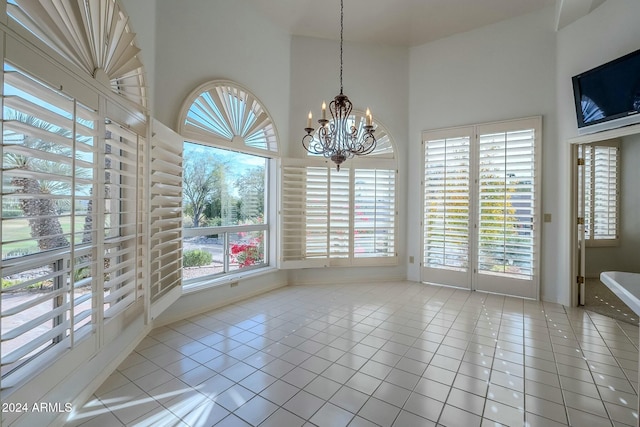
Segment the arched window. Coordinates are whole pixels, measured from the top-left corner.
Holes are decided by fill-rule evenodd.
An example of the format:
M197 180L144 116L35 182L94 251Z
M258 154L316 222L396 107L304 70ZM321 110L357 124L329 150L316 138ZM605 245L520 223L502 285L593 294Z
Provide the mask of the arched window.
M110 87L112 91L143 107L147 104L144 68L138 56L140 50L135 44L135 36L128 23L128 18L116 0L65 2L44 2L29 0L8 0L7 5L7 14L15 21L43 42L50 48L105 86Z
M53 361L65 350L78 351L70 360L86 360L81 347L99 349L110 344L124 321L142 313L149 280L146 276L145 243L140 234L145 225L147 194L145 96L144 73L126 15L115 0L53 2L49 1L8 0L6 24L12 31L3 35L3 143L2 196L3 220L1 273L3 278L0 303L3 328L0 348L3 389L20 385L37 369Z
M187 139L206 142L241 151L271 156L278 153L277 136L271 118L262 105L254 95L234 82L223 80L216 80L202 85L193 91L183 105L178 126L178 132Z
M271 118L261 102L246 89L231 81L216 80L197 87L185 100L179 117L178 131L184 139L183 163L184 277L186 286L202 284L206 281L237 272L266 267L269 263L269 233L268 208L271 197L268 191L269 159L278 153L277 134Z
M375 134L377 141L375 150L370 154L347 160L337 172L334 164L320 155L308 154L306 159L288 162L283 166L282 183L281 227L282 237L280 258L282 267L291 268L331 265L338 266L392 265L397 263L396 231L397 227L396 187L397 167L392 138L382 124L376 123ZM365 115L357 110L350 118L352 126L361 130L365 123Z

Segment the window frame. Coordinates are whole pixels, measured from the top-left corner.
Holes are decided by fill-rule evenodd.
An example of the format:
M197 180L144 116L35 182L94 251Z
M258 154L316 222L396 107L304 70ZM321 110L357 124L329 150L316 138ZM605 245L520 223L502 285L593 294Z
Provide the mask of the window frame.
M60 290L50 299L41 296L42 304L52 301L51 317L38 324L52 321L52 332L58 326L64 326L63 330L38 347L15 362L7 364L2 373L3 389L16 387L53 363L62 355L79 347L93 346L95 352L108 342L106 338L112 329L120 326L122 319L144 311L144 268L138 252L142 244L139 233L143 225L140 202L146 191L140 176L145 171L140 158L145 149L144 137L146 125L135 120L136 115L118 105L117 100L94 91L95 102L88 105L73 95L75 91L83 89L88 94L93 90L78 83L63 90L52 86L40 72L26 70L20 58L5 58L4 67L27 78L18 89L30 96L43 112L34 111L28 115L47 122L57 107L54 98L59 95L72 103L70 122L74 125L69 140L71 175L69 192L71 225L68 234L68 245L20 256L3 258L0 265L4 277L27 272L34 267L48 265L55 266L46 276L53 280L54 290ZM109 115L121 123L126 116L131 126L125 131L132 136L133 157L127 157L128 171L125 162L117 161L118 169L112 176L119 182L112 184L119 189L112 214L117 220L118 235L105 236L104 231L107 214L105 210L105 174L112 165L107 166L105 147L109 144L105 121ZM107 257L113 269L113 289L106 290L108 269L105 265ZM93 210L79 214L77 204L79 200L91 201ZM86 230L75 224L78 218L91 216L91 230ZM81 120L93 122L89 134L79 132ZM16 349L25 348L48 334L44 332ZM77 172L80 167L92 169L90 180ZM87 196L80 190L81 184L90 185L92 193ZM90 276L76 278L74 274L86 267ZM75 295L79 288L89 284L89 294ZM80 158L78 152L91 153L91 161ZM89 241L77 242L78 236L91 235ZM119 247L114 258L107 254L113 247ZM87 301L91 307L78 310L78 305ZM3 315L19 315L29 309L28 303L22 311ZM92 137L91 145L86 145L82 139ZM31 316L25 323L42 318ZM112 156L124 160L121 152ZM56 309L64 309L58 315Z
M267 191L269 187L272 159L266 157L258 156L252 153L246 153L212 145L204 142L190 141L185 140L184 143L198 144L207 147L263 158L265 163L264 223L260 224L228 225L201 227L183 227L182 232L183 239L193 237L213 235L222 235L223 259L223 271L221 272L192 278L183 280L183 287L186 291L209 285L214 285L227 278L232 278L237 275L262 269L271 266L269 246L270 216L270 207L271 203ZM253 232L263 232L263 246L264 250L262 263L231 270L230 267L230 235L242 233L251 233Z
M381 123L376 122L376 131L385 138L385 143L378 155L374 152L364 156L357 156L346 161L337 173L335 165L321 155L306 153L302 159L283 159L280 172L281 192L280 197L279 240L279 267L285 269L323 267L347 267L392 266L398 265L398 195L400 195L395 143L390 133ZM356 256L355 238L357 216L355 203L357 186L356 179L357 171L379 170L393 175L393 250L386 256ZM349 175L347 179L348 217L341 228L348 229L348 251L332 250L331 239L331 218L332 202L336 199L331 199L332 177L341 176L340 182L344 184L344 173ZM312 169L321 174L326 173L326 208L318 204L312 207L306 205L308 190L302 190L304 178ZM310 224L303 224L295 218L308 217L307 212L310 208L314 210L313 219L317 222L326 214L326 230L322 231L322 224L314 224L314 253L309 255L307 251L308 242L305 237ZM351 118L357 123L362 122L365 116L362 112L354 110ZM317 248L326 238L326 252ZM314 198L323 197L318 192L321 188L316 188ZM337 207L334 202L333 209L339 208L344 214L344 209ZM302 191L299 195L291 194ZM324 208L327 213L321 213Z
M538 298L540 285L540 258L539 251L541 239L541 176L542 116L534 116L517 119L422 131L422 211L421 262L420 277L423 282L440 284L472 290L478 290L527 298ZM464 206L468 206L468 217L457 234L446 234L447 223L430 236L428 211L430 198L428 146L440 140L463 141L464 163L458 164L462 158L456 157L455 143L451 150L453 170L462 167L465 172L458 174L454 173L450 183L443 179L441 184L433 186L436 194L447 195L446 186L451 184L453 190L464 189ZM481 268L482 243L494 240L490 234L497 230L495 242L499 242L506 249L512 236L519 240L519 229L509 217L506 203L512 190L521 186L531 187L532 194L525 206L513 205L509 207L518 221L529 218L525 223L525 233L530 235L531 243L524 252L530 260L528 268L530 274L512 273L506 270L511 263L505 258L496 266L504 268L502 272L495 272ZM465 263L429 263L430 242L435 242L436 252L443 247L443 259L450 255L454 257L464 254ZM496 209L495 215L490 212L493 195L491 181L494 167L498 179L502 181L495 195L505 201L503 209ZM533 134L525 139L531 141L528 147L511 146L509 134L513 136L523 132ZM519 174L519 169L528 180L518 184L509 183L511 172ZM495 161L502 157L503 161L492 162L492 136L504 135L504 142L496 141ZM440 210L435 216L444 219L453 219L452 223L457 223L458 218L449 214L446 208ZM501 226L489 227L490 222L482 220L493 216L502 217ZM457 209L460 204L451 196L446 206ZM456 243L461 252L448 250L447 241ZM434 164L447 162L438 159L439 154L446 159L444 151L434 154ZM437 173L446 177L443 166ZM520 208L529 212L516 212ZM523 169L516 167L520 162ZM532 156L532 162L525 159ZM484 137L489 137L485 144ZM483 231L487 232L483 238Z
M274 266L275 228L275 204L276 191L271 191L275 182L276 164L280 151L278 132L272 119L264 104L248 89L231 80L216 79L205 83L197 87L185 98L180 111L177 124L177 132L182 136L184 143L196 144L265 159L264 224L233 225L191 228L183 227L182 238L218 234L223 236L223 272L183 280L183 290L188 292L218 285L251 274L257 274ZM256 129L265 129L265 142L263 148L247 143L239 133L246 131L248 121L238 126L238 122L226 122L225 134L216 133L215 129L196 128L187 123L191 107L206 94L219 89L241 95L243 108L250 112L236 118L241 121L247 119L248 115L258 112L255 116L261 127ZM231 270L229 266L229 249L230 235L240 233L263 232L263 262L258 264ZM225 110L217 119L230 119L221 116L234 114ZM214 108L225 107L220 99Z

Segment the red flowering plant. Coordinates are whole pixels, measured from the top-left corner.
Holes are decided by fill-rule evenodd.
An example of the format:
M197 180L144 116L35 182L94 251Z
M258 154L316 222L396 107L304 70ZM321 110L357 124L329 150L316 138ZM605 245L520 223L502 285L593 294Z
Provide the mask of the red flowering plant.
M263 261L264 252L262 234L257 237L248 239L246 242L239 242L232 244L230 250L232 262L237 263L240 268L246 267L262 263Z

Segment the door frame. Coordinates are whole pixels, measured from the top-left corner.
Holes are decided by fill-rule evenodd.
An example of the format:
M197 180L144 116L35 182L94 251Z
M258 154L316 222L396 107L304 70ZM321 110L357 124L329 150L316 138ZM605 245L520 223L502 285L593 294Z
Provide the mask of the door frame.
M570 304L575 307L579 305L579 293L580 287L576 278L580 275L580 254L577 247L578 231L578 214L577 210L578 198L578 181L576 164L577 160L577 149L576 145L603 141L636 134L640 134L640 124L636 124L628 126L595 133L583 135L578 137L570 138L567 141L570 146L570 153L568 161L568 167L571 172L570 179L569 231L570 245L570 275L568 279L570 294Z
M421 243L420 276L421 282L450 286L461 289L506 295L536 300L540 300L540 293L542 233L542 181L541 177L542 165L542 135L543 131L542 116L532 116L515 119L439 129L428 130L422 132L421 171ZM478 288L479 276L482 274L477 271L478 241L478 190L479 154L478 147L480 132L484 129L488 131L493 130L507 132L521 130L531 128L535 130L533 147L535 164L534 173L534 197L536 201L533 213L535 220L533 224L534 241L535 245L534 252L533 273L530 279L522 280L531 288L530 292L520 290L513 294L506 293L499 290L483 289ZM459 132L459 136L470 135L469 150L470 170L469 183L469 264L465 272L442 269L442 275L436 274L427 278L425 274L424 258L425 254L424 219L425 189L424 175L425 171L425 135L429 134L430 139L453 134ZM457 280L445 280L439 276L446 277L445 271L458 277L467 279L468 287L451 283ZM494 279L501 283L518 279L497 275Z

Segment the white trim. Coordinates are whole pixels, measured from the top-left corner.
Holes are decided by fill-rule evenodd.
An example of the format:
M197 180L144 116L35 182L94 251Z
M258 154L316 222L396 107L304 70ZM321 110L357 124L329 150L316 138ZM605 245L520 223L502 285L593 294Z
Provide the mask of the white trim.
M289 286L306 286L329 285L333 285L338 286L342 284L357 284L361 283L364 284L368 283L395 282L402 282L407 281L406 276L382 276L378 275L372 276L360 276L356 278L341 278L339 283L331 279L323 280L321 275L317 275L311 280L296 280L295 283L290 283Z
M153 328L159 327L179 321L189 317L208 312L224 306L275 290L289 285L285 282L279 282L271 285L260 287L249 292L243 293L239 295L227 298L213 298L206 295L207 292L215 293L222 290L222 286L227 283L222 283L217 286L204 286L195 290L183 293L182 297L174 304L180 304L181 299L188 298L191 296L199 296L204 303L198 309L189 311L188 313L182 312L175 314L170 313L167 315L161 316L153 322ZM264 275L271 273L277 272L277 269L268 272L264 272ZM248 276L244 279L253 279L255 276L250 277ZM238 286L243 286L243 283Z
M278 131L273 120L264 103L251 91L245 87L231 80L220 79L216 79L204 83L198 86L189 93L183 102L179 112L176 127L177 132L187 141L218 147L269 158L274 157L279 157L280 147ZM239 138L235 134L232 140L221 138L211 134L209 139L203 139L203 135L190 132L185 126L185 122L190 109L196 100L204 93L222 86L226 86L239 89L245 92L254 98L266 115L273 129L275 137L276 150L262 149L255 148L247 145Z
M232 273L226 275L213 278L202 277L201 280L195 279L192 283L182 286L182 294L186 295L229 284L235 282L254 278L278 271L278 268L267 266L262 267L243 272L238 272L237 270Z
M542 116L529 117L467 126L445 128L422 132L421 164L422 168L421 199L422 218L421 225L421 282L437 282L447 285L488 292L507 293L502 290L511 287L515 291L511 295L529 298L539 299L540 285L541 204L542 198L541 176ZM478 235L480 192L480 135L484 134L513 132L533 128L533 156L535 164L532 173L534 191L532 216L534 220L532 233L533 241L533 260L531 277L525 280L516 280L507 273L503 277L495 276L489 272L478 272L480 241ZM426 185L425 180L426 168L425 159L426 141L435 141L454 138L469 138L469 183L468 212L469 221L467 263L466 269L456 270L452 264L452 270L425 266L425 225L424 221L425 211ZM451 271L450 275L444 272Z
M598 142L621 137L640 133L640 124L632 124L634 125L625 126L618 128L579 136L567 139L569 144L580 144Z

